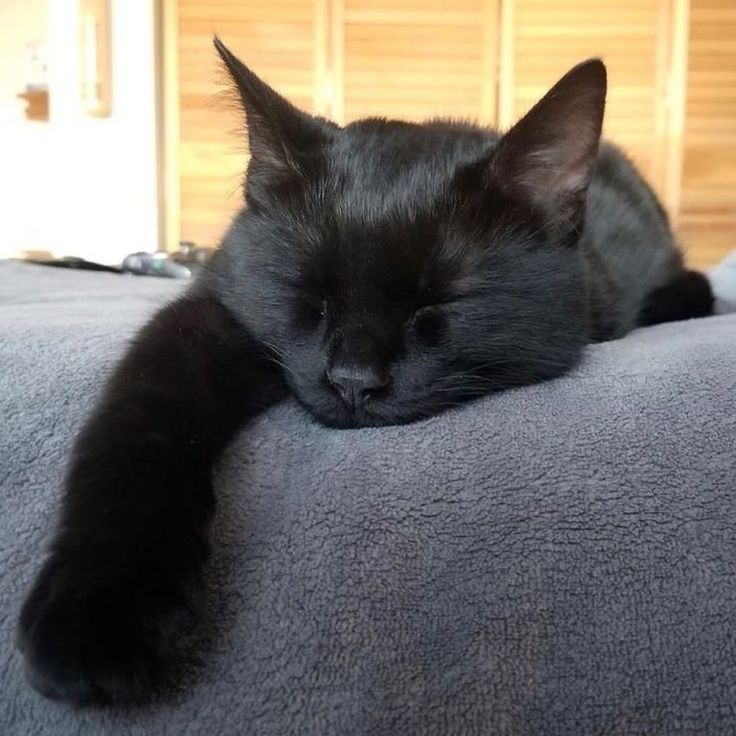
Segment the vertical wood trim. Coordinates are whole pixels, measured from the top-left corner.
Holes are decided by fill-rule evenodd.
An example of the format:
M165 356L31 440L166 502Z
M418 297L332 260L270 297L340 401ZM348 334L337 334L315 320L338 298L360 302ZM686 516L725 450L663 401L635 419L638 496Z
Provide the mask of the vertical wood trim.
M82 107L87 115L98 117L110 117L112 110L112 100L113 94L112 83L111 48L112 41L111 26L111 8L109 0L79 0L78 15L79 32L78 38L83 50L79 55ZM93 54L90 59L89 50Z
M330 39L331 57L331 82L329 86L329 96L331 100L331 116L334 121L340 124L344 124L344 63L345 51L344 28L345 19L344 0L330 0L329 22L331 27Z
M181 233L181 190L180 181L181 173L179 157L181 133L180 120L179 58L179 33L178 0L162 0L161 19L162 31L160 35L163 47L161 51L162 68L163 120L162 131L163 135L162 150L164 175L163 180L163 228L163 243L166 250L173 251L178 249Z
M155 77L154 75L156 156L156 190L157 250L168 250L168 245L166 239L166 210L165 187L166 170L165 161L165 149L166 139L164 127L166 118L164 109L165 97L164 61L163 56L165 52L163 18L163 0L153 0L152 4L153 20Z
M671 32L669 74L667 89L668 109L667 131L664 155L664 178L663 193L674 225L676 226L681 210L687 80L690 9L690 0L672 0L671 19Z
M500 0L499 27L499 45L498 62L499 66L498 87L498 125L500 129L507 129L513 123L514 113L514 0Z
M329 115L330 99L329 86L330 88L331 52L329 17L329 0L314 0L314 78L313 101L313 113L320 115Z
M655 96L654 118L654 148L652 152L651 167L649 178L654 185L663 200L665 205L670 206L666 199L666 184L664 176L670 106L670 72L672 44L672 6L675 0L659 0L657 11L657 25L654 92Z
M480 123L493 126L497 125L498 107L497 103L499 40L499 0L484 0L483 7L483 48L482 71L483 76L480 118Z

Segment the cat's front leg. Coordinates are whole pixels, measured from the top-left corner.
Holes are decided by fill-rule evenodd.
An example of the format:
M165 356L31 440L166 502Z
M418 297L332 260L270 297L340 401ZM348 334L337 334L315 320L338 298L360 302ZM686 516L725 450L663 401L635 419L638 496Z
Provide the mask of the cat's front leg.
M214 461L241 423L281 398L287 392L281 374L255 341L213 297L184 297L161 311L141 332L107 386L97 408L78 437L69 467L61 514L49 554L20 613L19 640L30 682L43 694L77 703L116 701L145 696L167 671L181 635L195 622L202 605L202 571L208 549L207 528L215 505L209 477Z

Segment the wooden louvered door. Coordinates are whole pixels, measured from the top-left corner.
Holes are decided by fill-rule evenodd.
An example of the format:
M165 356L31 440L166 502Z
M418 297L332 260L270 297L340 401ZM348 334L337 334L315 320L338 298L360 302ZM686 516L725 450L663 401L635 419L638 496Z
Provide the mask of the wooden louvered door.
M736 247L736 3L732 0L692 0L690 14L686 108L680 224L680 232L694 263L705 266L716 262L731 249Z
M640 167L651 184L666 198L667 192L666 180L677 173L668 169L668 139L670 104L667 93L667 85L673 50L672 40L673 2L658 0L563 0L553 3L548 0L505 0L503 7L501 38L501 79L499 95L499 122L505 128L531 106L562 73L584 58L601 57L608 67L609 85L604 135L619 144Z
M368 116L379 116L417 121L439 116L477 120L487 124L495 124L498 11L498 0L332 0L330 21L333 39L334 81L333 115L339 121L349 121Z
M176 99L167 107L174 119L167 122L167 132L177 140L175 148L169 143L172 171L169 177L168 195L176 200L170 204L168 245L172 247L179 238L214 246L229 222L232 213L241 206L241 183L246 160L246 139L238 127L243 121L223 96L225 78L218 64L212 42L213 33L217 32L228 46L280 92L305 110L321 112L321 88L318 82L324 74L326 48L323 39L325 20L322 14L325 3L303 0L175 0L165 6L168 27L173 26L176 73Z
M166 0L164 7L168 60L166 122L167 148L167 246L173 249L180 238L215 245L240 201L239 187L246 160L245 139L233 132L239 120L222 99L222 79L211 42L214 31L268 82L301 108L344 122L371 115L418 120L441 115L493 124L496 118L498 0L243 0Z
M342 123L371 115L418 120L439 116L470 119L505 128L513 123L571 66L589 56L603 57L609 69L609 90L605 134L623 147L662 197L685 241L690 262L701 267L712 264L736 241L736 9L731 0L494 0L164 0L167 64L166 147L167 245L174 248L179 238L214 245L241 201L239 187L245 163L245 137L232 131L240 122L239 115L218 101L218 69L211 39L214 31L262 77L302 108L330 116Z

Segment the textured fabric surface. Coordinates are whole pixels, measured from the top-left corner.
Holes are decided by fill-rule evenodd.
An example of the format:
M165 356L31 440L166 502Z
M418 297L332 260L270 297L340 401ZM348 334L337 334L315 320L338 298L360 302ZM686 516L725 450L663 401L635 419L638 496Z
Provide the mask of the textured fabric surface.
M323 429L290 401L274 409L239 435L218 468L219 513L214 528L208 618L193 646L202 661L187 666L177 688L166 699L129 709L77 710L45 700L26 686L12 637L22 597L37 570L60 494L65 454L105 375L141 321L181 286L162 280L74 272L0 263L0 471L2 506L0 531L0 732L6 736L41 734L434 734L733 734L736 724L736 314L639 330L623 340L591 347L579 372L554 382L494 396L428 421L406 427L343 431Z

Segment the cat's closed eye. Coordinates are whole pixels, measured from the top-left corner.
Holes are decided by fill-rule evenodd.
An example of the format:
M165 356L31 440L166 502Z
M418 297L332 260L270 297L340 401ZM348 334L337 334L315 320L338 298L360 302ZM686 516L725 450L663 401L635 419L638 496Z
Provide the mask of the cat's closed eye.
M420 342L429 347L437 345L443 337L447 323L448 318L443 303L438 303L421 307L414 312L407 325Z
M303 298L297 301L294 312L297 325L306 330L316 330L328 314L329 305L326 299Z

